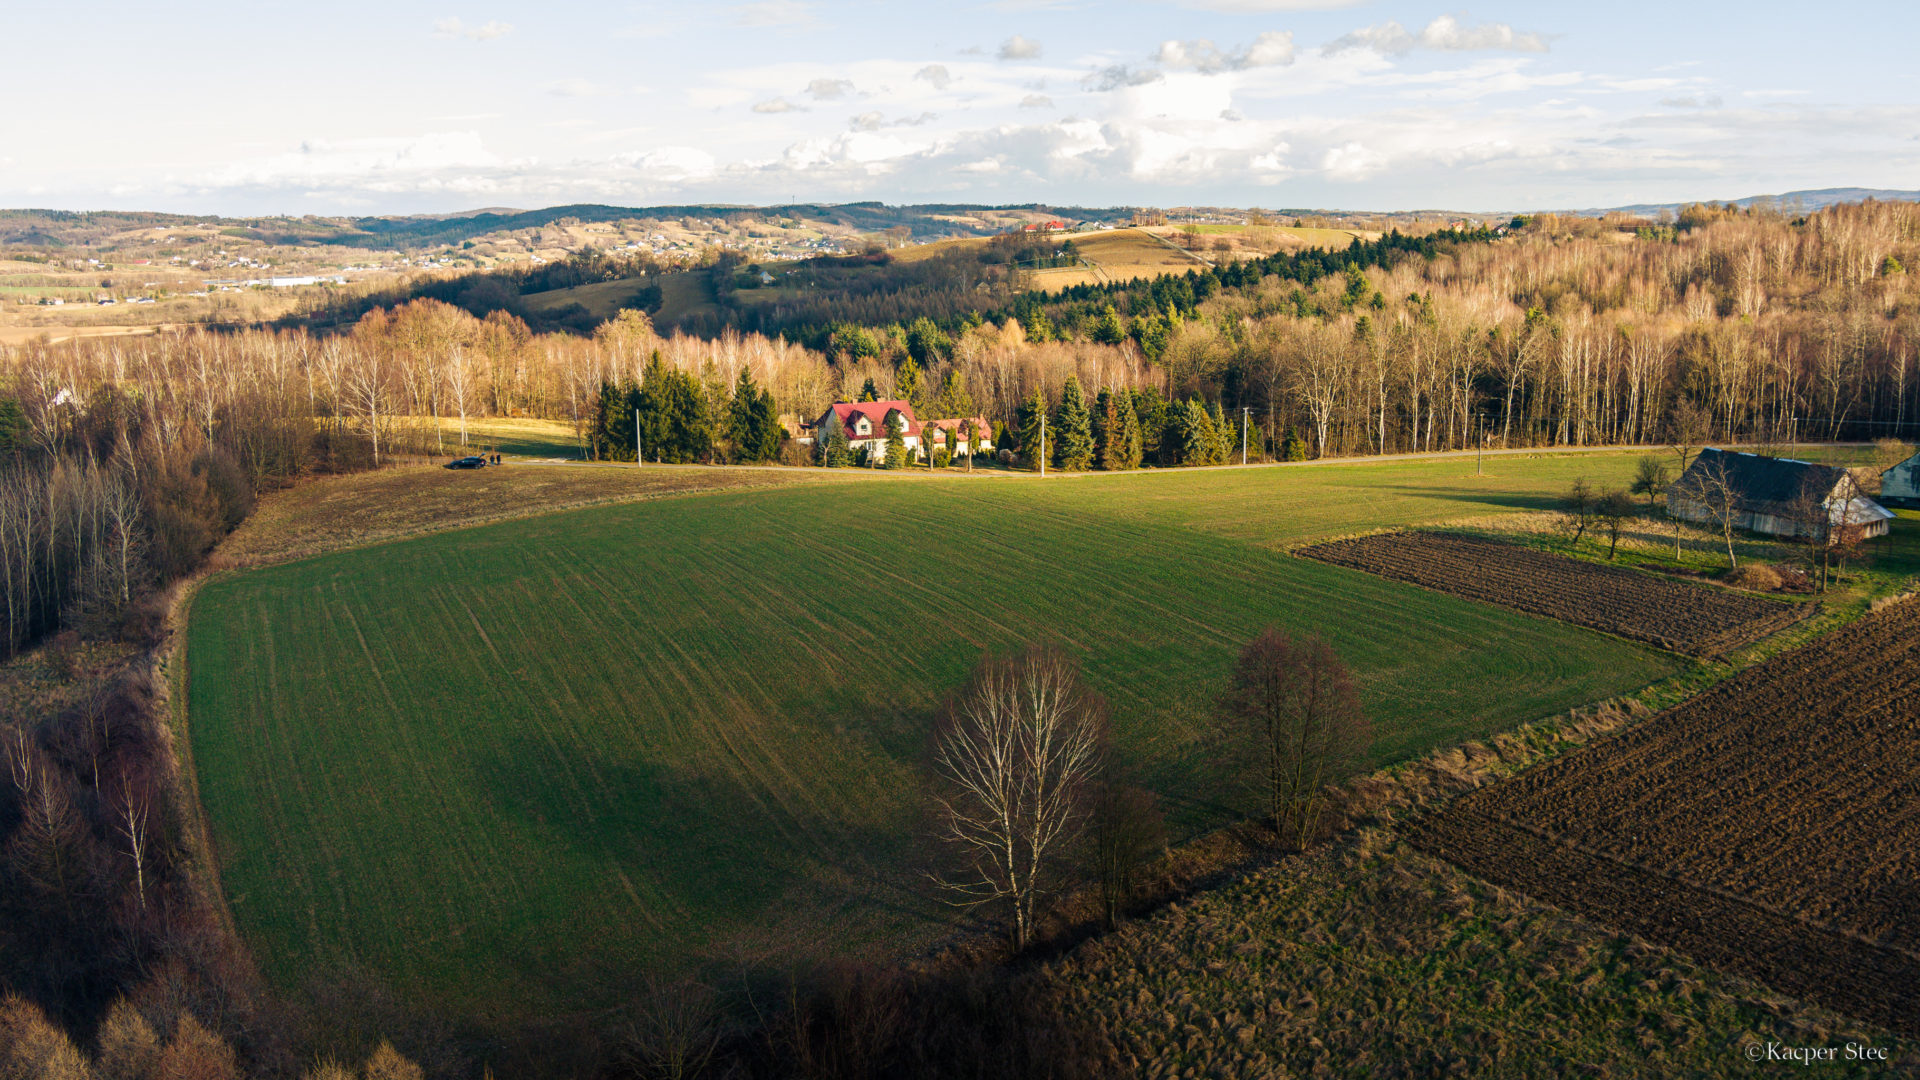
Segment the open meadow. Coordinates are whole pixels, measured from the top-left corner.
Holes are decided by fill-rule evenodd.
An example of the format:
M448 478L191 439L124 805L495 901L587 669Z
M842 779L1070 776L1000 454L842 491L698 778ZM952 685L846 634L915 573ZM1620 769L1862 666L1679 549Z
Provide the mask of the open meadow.
M982 651L1050 638L1073 650L1112 705L1118 749L1166 799L1179 836L1225 823L1242 809L1200 766L1206 715L1237 647L1268 623L1323 632L1353 665L1379 733L1371 759L1389 763L1645 685L1685 662L1618 639L1284 554L1293 543L1367 528L1541 505L1573 474L1624 476L1630 455L1504 459L1482 479L1463 461L1023 479L872 478L694 495L560 513L326 555L212 579L193 602L187 656L192 750L232 912L274 978L293 985L319 962L349 960L474 1021L505 1021L609 1004L650 971L753 975L831 955L895 955L931 944L953 928L952 915L921 886L919 770L933 709ZM510 475L584 469L516 465Z

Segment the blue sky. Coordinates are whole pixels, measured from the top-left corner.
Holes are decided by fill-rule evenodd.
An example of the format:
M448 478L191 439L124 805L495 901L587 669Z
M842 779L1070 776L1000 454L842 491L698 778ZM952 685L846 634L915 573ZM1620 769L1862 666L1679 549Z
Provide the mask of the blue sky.
M930 4L842 0L510 4L465 0L307 3L211 1L192 5L46 4L5 13L10 105L0 112L0 205L251 213L400 213L585 202L628 204L876 200L1477 210L1570 208L1747 195L1822 186L1920 187L1920 67L1911 60L1920 4L1495 3L1472 6L1328 0L1005 0Z

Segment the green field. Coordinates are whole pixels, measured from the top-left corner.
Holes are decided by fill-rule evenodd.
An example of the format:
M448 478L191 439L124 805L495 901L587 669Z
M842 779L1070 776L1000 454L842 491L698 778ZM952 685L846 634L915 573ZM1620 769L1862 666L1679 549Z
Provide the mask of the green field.
M612 1004L645 972L700 969L729 978L826 956L891 954L935 941L952 923L919 878L920 761L935 704L982 651L1045 638L1065 643L1112 704L1118 747L1166 798L1184 834L1222 822L1236 807L1197 765L1197 734L1236 647L1269 623L1323 631L1356 669L1379 733L1376 761L1396 760L1643 685L1678 670L1681 661L1618 640L1285 555L1295 542L1365 529L1541 506L1576 473L1617 483L1631 471L1632 455L1491 459L1484 479L1465 461L1027 479L913 479L700 495L575 511L340 553L212 579L193 603L187 653L193 758L233 914L275 981L292 986L317 962L349 957L409 991L482 1023Z

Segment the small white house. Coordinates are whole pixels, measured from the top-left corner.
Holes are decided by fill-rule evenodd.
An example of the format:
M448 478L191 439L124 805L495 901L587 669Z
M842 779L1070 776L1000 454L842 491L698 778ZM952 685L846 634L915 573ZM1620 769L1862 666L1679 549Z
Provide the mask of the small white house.
M903 429L902 440L909 454L917 460L926 457L925 447L946 447L953 453L969 453L969 442L961 433L964 426L971 423L978 452L991 449L991 427L980 417L924 421L917 420L910 402L896 400L834 403L813 425L813 436L818 439L831 429L829 425L837 423L843 427L851 450L857 454L862 448L884 457L891 430L896 424Z
M1879 500L1884 505L1903 508L1920 509L1920 454L1916 454L1884 471L1881 475L1881 488Z

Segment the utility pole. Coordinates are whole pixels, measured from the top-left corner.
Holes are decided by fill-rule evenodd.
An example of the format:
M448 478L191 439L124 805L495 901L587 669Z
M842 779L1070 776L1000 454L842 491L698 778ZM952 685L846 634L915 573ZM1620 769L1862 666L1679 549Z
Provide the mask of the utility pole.
M636 456L636 467L641 467L644 463L640 417L640 411L637 407L634 412Z
M1478 425L1478 433L1476 455L1476 476L1483 476L1483 463L1485 432L1485 419L1484 414L1476 414Z
M1250 407L1243 406L1243 432L1242 463L1244 467L1247 463L1247 453L1250 418Z

